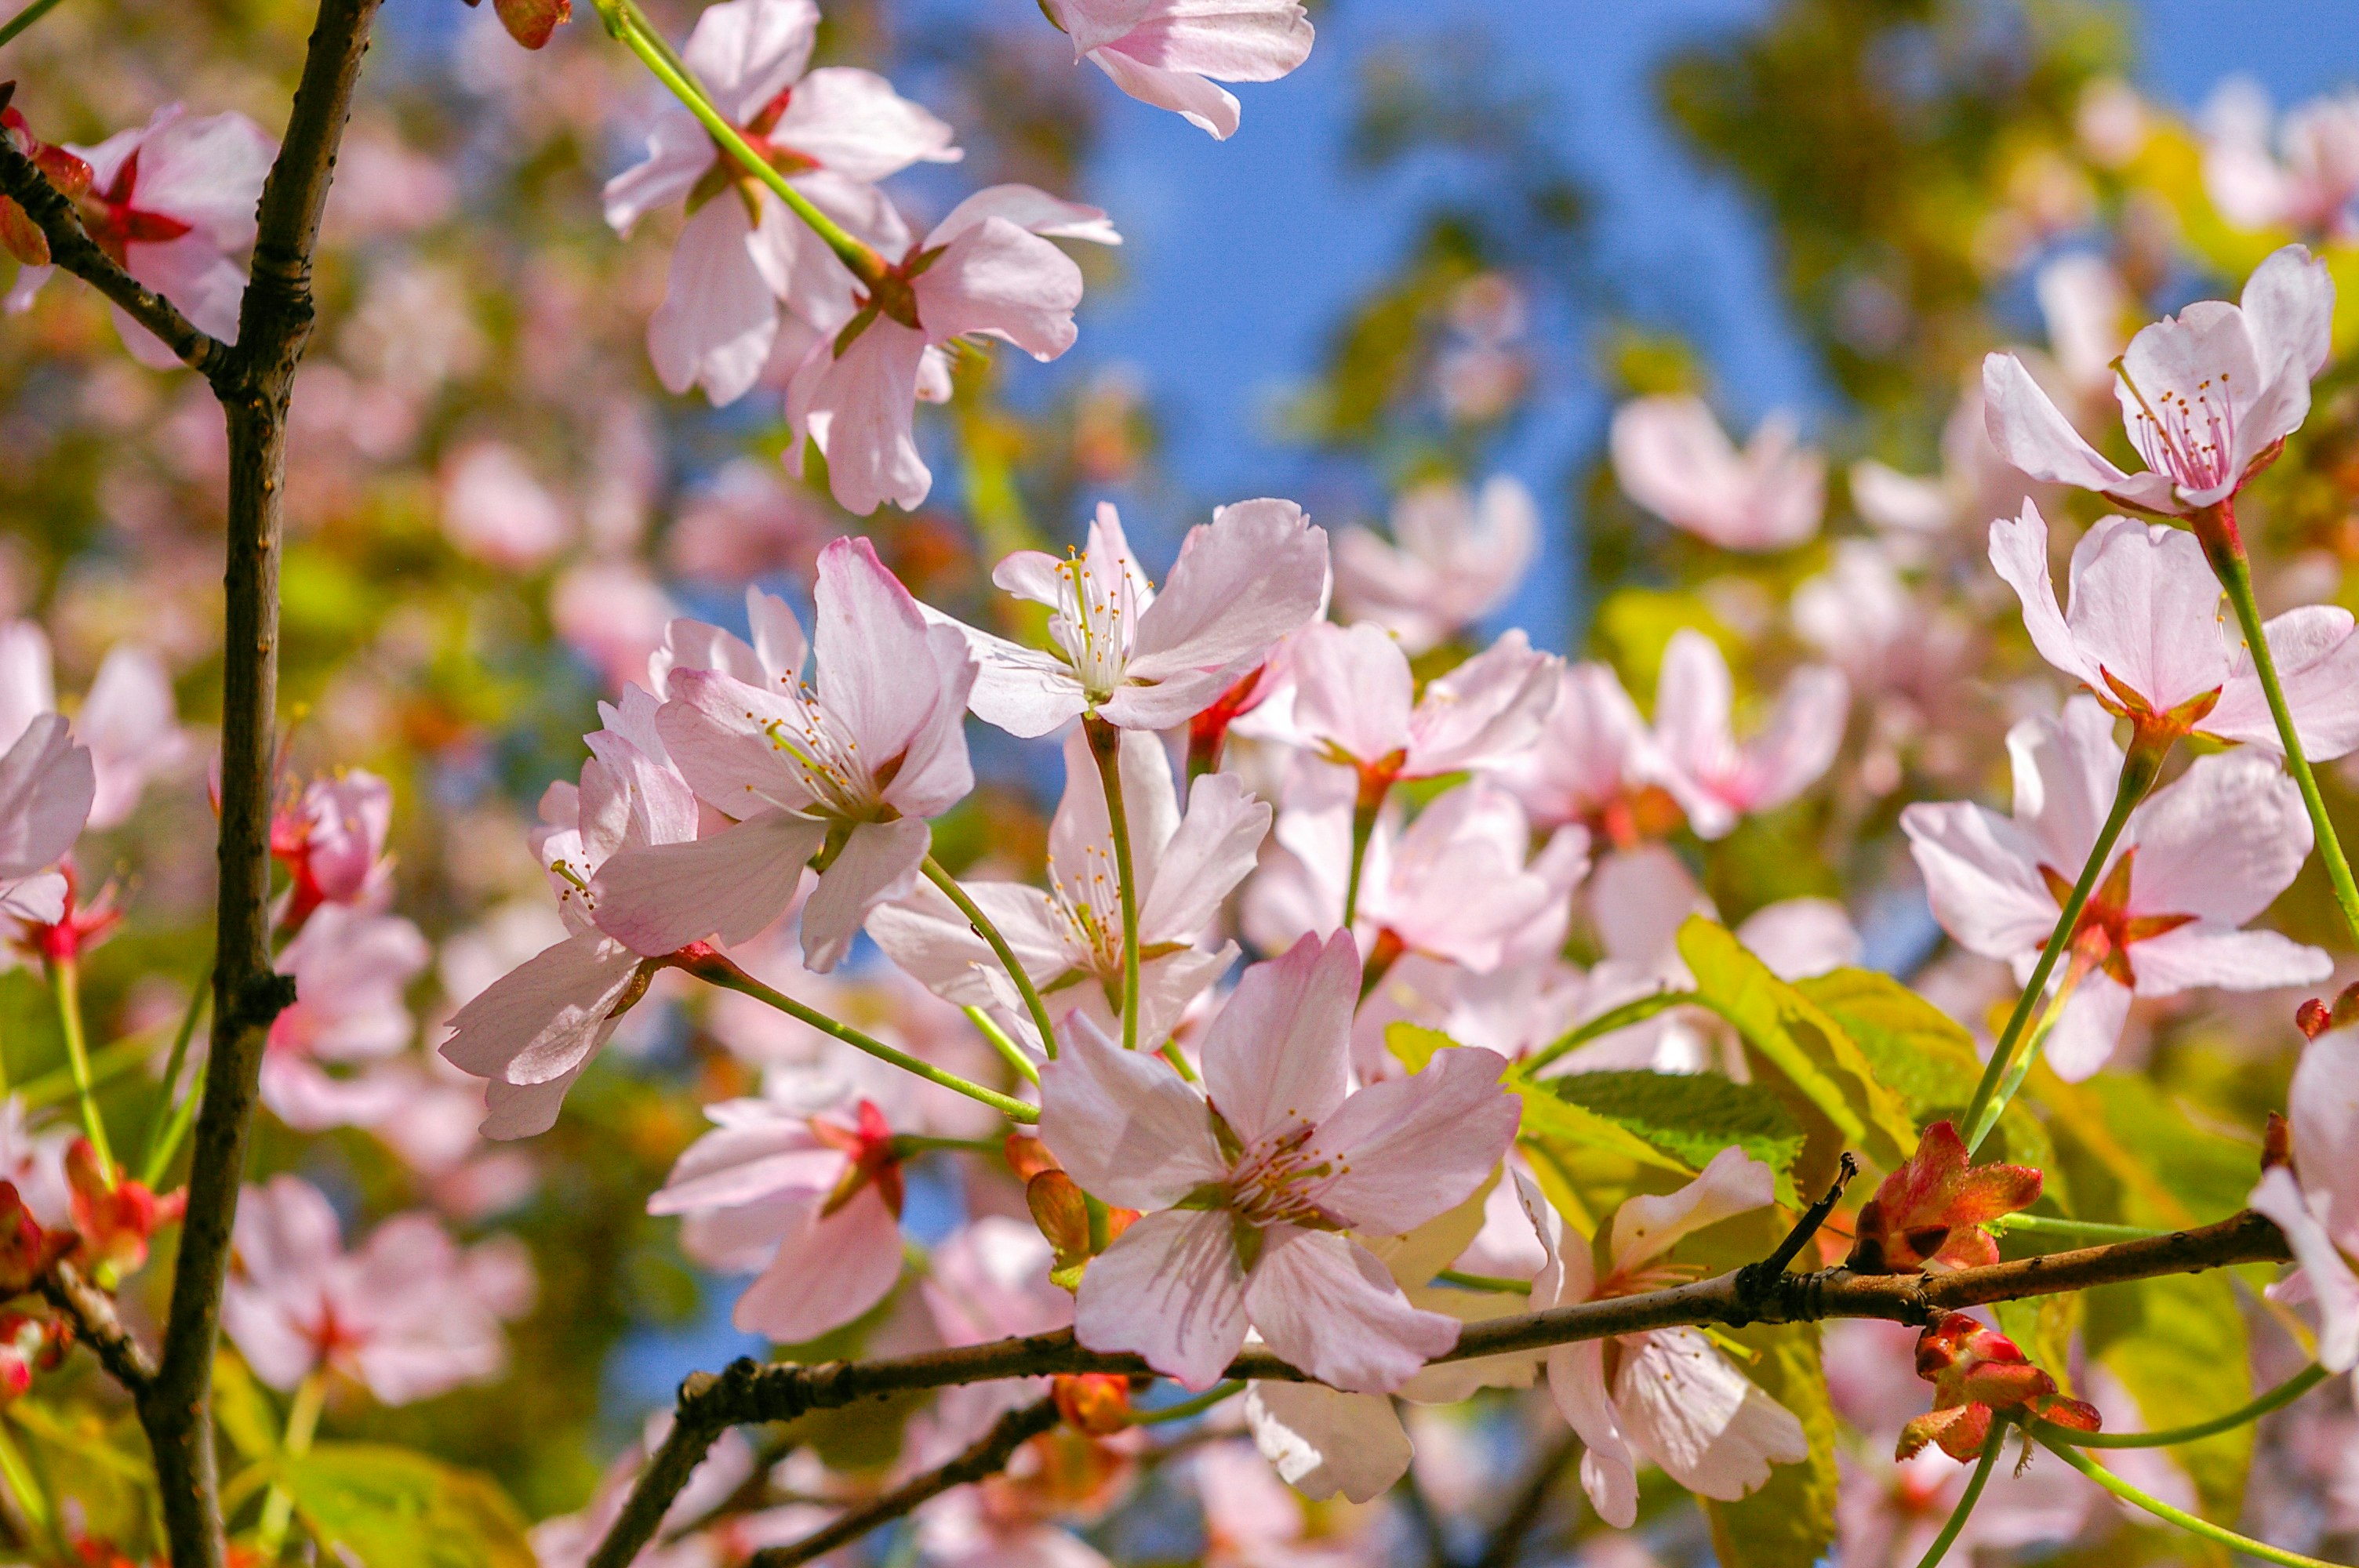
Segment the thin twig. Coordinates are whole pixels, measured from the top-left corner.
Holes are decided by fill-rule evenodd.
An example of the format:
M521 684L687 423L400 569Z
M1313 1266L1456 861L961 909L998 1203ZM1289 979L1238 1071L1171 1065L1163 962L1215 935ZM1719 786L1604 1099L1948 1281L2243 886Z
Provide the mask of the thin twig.
M1024 1443L1055 1427L1060 1415L1053 1397L1002 1414L987 1433L954 1459L843 1515L800 1541L755 1552L746 1568L794 1568L857 1540L874 1530L908 1514L928 1500L953 1487L997 1474Z
M72 1326L78 1340L88 1346L103 1368L124 1388L136 1397L143 1393L155 1378L155 1364L146 1349L119 1321L112 1299L84 1279L70 1260L59 1261L37 1283L38 1292Z
M1848 1184L1858 1173L1857 1161L1848 1150L1841 1154L1838 1174L1826 1193L1807 1209L1769 1257L1739 1271L1739 1289L1757 1293L1769 1289L1821 1227L1840 1202Z

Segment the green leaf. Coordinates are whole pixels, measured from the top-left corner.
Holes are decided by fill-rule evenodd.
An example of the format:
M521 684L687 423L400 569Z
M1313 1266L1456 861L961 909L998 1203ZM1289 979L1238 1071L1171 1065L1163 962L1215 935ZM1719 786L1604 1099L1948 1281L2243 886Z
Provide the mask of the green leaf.
M1680 930L1678 948L1696 979L1699 1000L1735 1025L1775 1089L1781 1086L1824 1119L1843 1141L1886 1169L1896 1167L1916 1147L1916 1127L1903 1098L1878 1080L1862 1049L1832 1017L1797 988L1780 979L1724 928L1701 916L1691 916Z
M1838 1478L1835 1463L1836 1428L1821 1359L1818 1325L1756 1325L1728 1336L1757 1355L1745 1368L1753 1380L1801 1421L1810 1456L1800 1464L1773 1465L1769 1482L1748 1497L1736 1502L1704 1500L1719 1563L1748 1568L1809 1568L1825 1556L1834 1535Z
M1792 1203L1791 1167L1805 1143L1805 1131L1776 1095L1757 1086L1737 1083L1720 1074L1671 1074L1637 1070L1578 1073L1544 1081L1546 1087L1560 1099L1606 1119L1692 1169L1700 1169L1723 1149L1734 1145L1768 1164L1778 1174L1781 1202Z
M376 1444L321 1443L302 1456L281 1459L277 1471L307 1530L331 1555L347 1553L367 1568L537 1568L523 1518L498 1486L485 1476L449 1466L413 1450Z
M1412 1074L1421 1072L1439 1051L1454 1047L1461 1044L1443 1032L1404 1021L1397 1021L1386 1027L1385 1038L1387 1048Z
M1664 1151L1634 1131L1577 1102L1560 1097L1554 1087L1560 1079L1533 1081L1512 1073L1506 1081L1523 1099L1522 1138L1544 1140L1563 1149L1588 1149L1619 1156L1636 1163L1691 1177L1698 1168L1673 1153Z

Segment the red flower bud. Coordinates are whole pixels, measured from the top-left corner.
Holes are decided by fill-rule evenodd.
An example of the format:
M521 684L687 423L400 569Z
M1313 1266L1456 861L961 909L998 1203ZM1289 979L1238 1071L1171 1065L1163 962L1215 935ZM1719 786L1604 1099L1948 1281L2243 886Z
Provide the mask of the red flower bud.
M1860 1273L1940 1272L1998 1261L1995 1238L1979 1227L1985 1222L2025 1208L2039 1197L2043 1174L2034 1168L1997 1163L1972 1166L1962 1138L1946 1119L1926 1129L1915 1155L1887 1175L1857 1217L1854 1245L1845 1266Z
M95 1151L87 1139L78 1139L69 1149L65 1162L74 1226L92 1267L108 1271L118 1278L136 1271L147 1260L150 1238L158 1227L179 1219L186 1207L185 1189L158 1197L143 1183L119 1175L111 1186L101 1171Z
M1052 1390L1060 1416L1068 1425L1094 1436L1108 1436L1129 1425L1130 1394L1128 1378L1108 1374L1060 1375L1053 1379Z
M1934 1409L1908 1422L1901 1433L1896 1457L1906 1460L1933 1443L1955 1459L1974 1460L1988 1436L1991 1422L1999 1411L2017 1410L2079 1430L2096 1431L2100 1418L2093 1406L2061 1396L2049 1374L2031 1364L2011 1339L1964 1314L1946 1314L1921 1334L1915 1356L1918 1374L1936 1386Z

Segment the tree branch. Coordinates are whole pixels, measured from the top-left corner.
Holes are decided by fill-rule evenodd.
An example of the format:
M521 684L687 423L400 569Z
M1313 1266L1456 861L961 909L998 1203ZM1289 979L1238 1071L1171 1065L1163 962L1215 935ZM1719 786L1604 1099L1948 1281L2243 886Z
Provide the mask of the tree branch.
M1765 1283L1748 1267L1678 1287L1566 1305L1468 1325L1441 1364L1682 1325L1804 1322L1843 1317L1883 1319L1921 1325L1946 1313L1984 1304L2291 1257L2275 1225L2249 1210L2211 1226L2104 1246L2047 1254L1934 1276L1855 1274L1845 1269L1778 1274ZM1081 1373L1153 1374L1137 1355L1091 1352L1061 1331L869 1362L764 1365L742 1358L720 1374L692 1374L680 1387L675 1431L643 1475L589 1568L625 1568L652 1536L664 1512L719 1432L738 1423L790 1421L812 1410L840 1408L863 1399L1008 1378ZM1266 1350L1238 1356L1223 1374L1228 1379L1314 1380Z
M38 1292L73 1327L78 1338L89 1346L104 1369L135 1398L143 1393L154 1378L154 1365L144 1346L122 1325L111 1299L82 1276L70 1261L60 1261L36 1283Z
M233 350L194 325L168 299L139 283L86 234L71 200L51 185L36 164L5 136L0 136L0 194L14 200L44 233L53 264L81 278L162 341L189 366L212 378L227 363Z
M746 1568L796 1568L908 1514L929 1499L959 1485L978 1481L1000 1471L1022 1444L1055 1427L1060 1416L1053 1396L1004 1413L987 1433L956 1458L842 1516L830 1524L796 1542L755 1552Z
M269 945L269 821L272 803L278 622L277 583L285 485L287 412L295 370L312 330L311 261L336 157L378 0L321 0L284 137L261 194L251 276L242 299L238 344L211 378L226 416L229 455L217 935L212 1043L193 1140L187 1206L158 1371L139 1408L152 1446L173 1568L223 1568L225 1550L210 1413L211 1373L218 1338L220 1306L265 1038L275 1017L293 998L293 980L276 974Z

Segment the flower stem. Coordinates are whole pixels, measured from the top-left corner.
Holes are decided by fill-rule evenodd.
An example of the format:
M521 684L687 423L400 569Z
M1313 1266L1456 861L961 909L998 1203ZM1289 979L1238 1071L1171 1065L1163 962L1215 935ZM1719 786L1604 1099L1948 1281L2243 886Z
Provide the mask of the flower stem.
M1036 1085L1038 1081L1038 1070L1020 1046L983 1008L968 1006L962 1009L974 1026L1018 1075Z
M2136 1448L2172 1446L2195 1441L2246 1424L2294 1401L2330 1375L2323 1367L2314 1362L2282 1383L2235 1410L2201 1422L2159 1431L2135 1433L2084 1433L2038 1421L2032 1429L2042 1443L2069 1444L2075 1447Z
M1131 1413L1127 1423L1131 1425L1152 1425L1184 1420L1201 1413L1245 1390L1246 1384L1241 1380L1230 1380L1217 1384L1207 1391L1175 1404Z
M1122 1044L1125 1049L1137 1049L1140 968L1137 898L1131 845L1120 774L1121 730L1092 713L1083 717L1084 730L1102 778L1114 853L1123 928Z
M137 1067L152 1049L153 1037L143 1033L120 1040L90 1054L90 1082L93 1089ZM23 1082L16 1091L28 1111L79 1094L80 1086L74 1081L70 1064Z
M809 1007L759 981L708 944L695 943L663 961L711 984L748 996L789 1015L821 1032L922 1078L995 1108L1013 1120L1027 1123L1038 1121L1038 1108L964 1078L875 1039Z
M2063 906L2051 936L2043 946L2033 971L2010 1016L1962 1118L1969 1154L1978 1148L2006 1104L1995 1095L2012 1063L2015 1048L2063 952L2070 946L2082 914L2133 811L2151 787L2169 747L2168 736L2151 741L2141 731L2125 754L2113 806Z
M995 953L1020 995L1041 1038L1043 1052L1052 1060L1057 1049L1050 1020L1039 992L1000 931L948 871L929 854L920 867L927 879L945 894Z
M2286 765L2299 786L2343 922L2355 939L2359 939L2359 886L2339 840L2287 702L2256 601L2248 561L2230 514L2225 514L2225 528L2199 526L2197 530L2234 611L2284 751Z
M1697 1000L1693 991L1666 989L1625 1002L1591 1019L1525 1058L1518 1065L1523 1076L1531 1076L1571 1051L1595 1038L1644 1021L1671 1008Z
M115 1183L115 1165L104 1125L96 1104L79 994L78 963L71 957L49 960L47 972L57 1007L71 1070L80 1105L82 1121L95 1155L101 1178L111 1187Z
M1997 1460L2009 1424L2003 1417L1993 1421L1974 1470L1951 1515L1919 1563L1918 1568L1936 1568L1955 1542L1979 1500Z
M152 1189L163 1175L158 1163L168 1163L172 1151L163 1136L176 1119L174 1098L193 1036L211 993L208 979L211 963L195 981L168 1061L154 1110L149 1119L141 1156L141 1180Z
M0 24L0 46L5 46L38 21L60 4L61 0L33 0L5 24Z
M299 1459L309 1454L324 1405L327 1383L327 1368L320 1367L308 1373L295 1392L281 1448L286 1458ZM282 1485L274 1484L266 1496L256 1541L257 1552L265 1565L277 1562L292 1516L293 1498Z
M828 218L744 139L713 105L672 49L637 15L628 0L613 0L599 5L610 33L623 42L682 103L734 160L770 189L794 214L821 238L864 287L873 289L884 276L885 265L876 253Z
M1967 1140L1969 1151L1978 1147L2018 1090L2082 979L2091 967L2082 955L2076 952L2060 981L2048 1000L2023 1046L1999 1085L1989 1105L1983 1111L1981 1120L1970 1127Z
M2088 1458L2071 1444L2050 1441L2043 1435L2040 1440L2044 1447L2114 1496L2203 1539L2237 1552L2289 1568L2336 1568L2323 1560L2268 1545L2181 1510L2147 1494Z
M1532 1287L1528 1281L1472 1273L1451 1269L1437 1271L1434 1278L1438 1281L1463 1289L1491 1293L1509 1293L1529 1295Z
M2025 1214L2011 1214L1984 1222L1984 1227L1995 1234L2021 1234L2032 1236L2051 1236L2061 1239L2093 1242L2140 1239L2171 1233L2166 1229Z
M1363 770L1353 812L1351 854L1342 919L1342 929L1350 930L1355 919L1366 850L1391 781L1391 774Z

